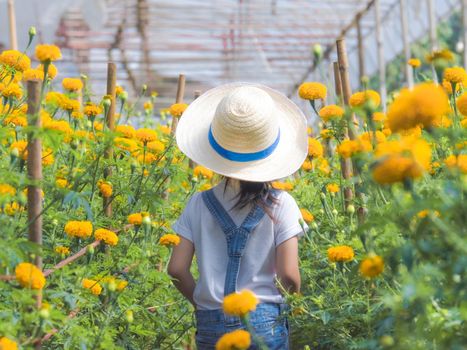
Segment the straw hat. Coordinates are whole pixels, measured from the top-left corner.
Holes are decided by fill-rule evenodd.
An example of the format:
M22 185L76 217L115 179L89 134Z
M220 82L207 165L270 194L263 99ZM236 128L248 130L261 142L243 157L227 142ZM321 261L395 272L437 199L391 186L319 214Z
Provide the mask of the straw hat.
M176 138L179 149L195 162L208 168L219 174L238 179L257 182L270 181L288 176L298 170L307 156L308 140L306 129L306 118L298 107L284 95L266 86L250 83L231 83L211 89L192 102L182 115L176 130Z

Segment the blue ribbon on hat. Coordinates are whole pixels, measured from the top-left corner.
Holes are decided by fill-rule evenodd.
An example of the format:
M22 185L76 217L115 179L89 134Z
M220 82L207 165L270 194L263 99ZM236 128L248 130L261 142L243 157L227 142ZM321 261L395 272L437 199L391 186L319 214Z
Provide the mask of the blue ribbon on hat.
M228 150L221 146L215 139L212 132L212 128L210 127L208 135L209 142L212 147L218 154L224 158L232 161L241 162L245 162L254 161L266 158L274 152L278 145L280 140L280 129L274 142L268 147L260 151L249 153L240 153Z

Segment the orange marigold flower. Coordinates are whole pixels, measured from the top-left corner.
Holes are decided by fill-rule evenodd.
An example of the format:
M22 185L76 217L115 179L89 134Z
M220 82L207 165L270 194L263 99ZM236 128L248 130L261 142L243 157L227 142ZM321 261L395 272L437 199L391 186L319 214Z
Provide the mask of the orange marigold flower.
M117 127L116 125L115 132L124 136L125 137L131 139L135 137L136 133L136 132L133 126L129 125L118 125Z
M70 253L70 249L68 247L62 246L59 246L55 247L54 251L59 254L62 255L68 255Z
M130 214L127 219L128 219L129 224L136 225L134 226L139 226L142 224L142 220L143 218L142 213L132 213L134 214Z
M328 258L330 262L348 262L353 260L354 258L354 251L352 247L344 245L340 246L338 246L330 247L327 251Z
M21 158L24 160L28 159L27 158L28 153L27 150L27 141L21 140L13 142L10 146L10 151L17 150L20 157Z
M91 222L89 221L68 221L65 226L64 230L67 235L71 237L86 238L91 236L93 231L93 227Z
M376 277L382 273L384 269L384 263L383 259L379 256L378 255L374 255L368 257L361 262L359 268L360 273L365 277L369 278L373 278Z
M193 171L194 176L198 177L201 176L204 178L209 179L211 179L213 176L213 171L205 167L201 166L196 166Z
M292 183L288 182L273 181L272 184L271 184L274 189L280 190L289 191L293 190L294 187Z
M456 105L458 110L462 115L467 116L467 92L459 96L456 100Z
M325 85L318 82L305 82L300 85L298 91L300 98L308 100L325 99L327 94L327 89Z
M102 108L98 105L88 102L84 108L83 111L84 114L90 118L94 117L102 113Z
M50 63L48 67L47 76L49 79L53 80L58 74L58 70L54 64ZM45 65L41 64L36 68L39 70L44 71L44 66Z
M11 67L20 72L24 72L26 70L30 68L31 61L27 55L19 51L15 50L6 50L0 53L0 63L7 66Z
M29 69L25 71L24 71L22 76L22 80L24 81L37 80L43 81L44 76L44 72L42 70L36 69Z
M324 107L319 111L319 115L324 122L328 122L330 120L343 118L342 117L344 114L344 109L341 107L337 105L328 105Z
M217 342L215 348L217 350L245 350L250 348L251 342L251 335L247 330L239 329L234 331L227 333L221 336Z
M14 341L8 338L4 337L0 337L0 350L17 350L18 348L18 344Z
M250 312L255 310L258 303L258 300L256 296L252 291L248 290L241 290L243 291L230 294L224 297L223 304L223 308L224 312L228 315L242 317L246 315Z
M18 100L23 96L23 91L19 85L14 83L9 84L6 86L2 85L2 83L0 83L0 94L6 98L14 98Z
M467 80L467 73L464 68L460 67L449 67L451 68L446 68L444 72L444 80L445 80L450 83L456 84L461 83Z
M413 68L417 68L421 66L421 62L420 59L414 58L412 58L408 60L407 64L413 67Z
M145 144L149 143L147 142L155 141L157 138L157 134L154 130L147 128L141 128L137 130L136 131L136 137L137 139Z
M59 48L55 45L41 44L43 45L37 45L35 49L35 54L37 59L41 62L50 62L61 59L61 52Z
M323 147L319 141L313 138L309 137L308 140L308 155L312 157L318 158L323 156Z
M10 197L15 196L16 192L16 189L12 186L8 184L0 184L0 198L5 197L12 196Z
M159 244L166 246L175 246L179 244L180 242L180 238L178 235L172 234L164 234L159 240Z
M29 288L37 290L43 289L46 283L46 280L41 270L34 265L29 263L24 262L17 265L15 269L16 280L18 281L23 288Z
M147 145L147 149L157 154L158 154L162 153L165 149L165 145L161 141L155 140L156 141L149 142Z
M2 123L3 123L4 126L12 125L15 127L25 127L28 125L26 117L17 113L11 113L10 115L4 118Z
M310 223L313 221L314 221L314 217L312 213L306 209L302 208L300 210L302 217L305 222Z
M174 117L181 117L184 111L185 111L188 106L187 104L181 103L174 103L176 104L172 104L169 109L170 114Z
M80 78L64 78L62 81L62 85L65 90L74 92L79 91L83 88L83 83Z
M364 90L366 91L357 92L351 95L349 102L350 106L355 107L360 107L364 105L366 103L371 100L372 102L376 107L380 105L381 99L379 93L373 90Z
M104 198L108 198L112 196L113 189L111 184L108 182L104 180L99 180L97 184L99 190L101 194Z
M112 231L106 229L100 228L95 231L94 235L96 240L100 240L105 242L106 244L114 246L117 245L118 241L118 236Z
M338 185L334 183L330 183L332 184L328 184L326 187L327 192L331 193L332 194L339 192L340 188L339 185Z
M87 289L88 289L95 295L100 295L102 291L102 287L96 280L90 279L83 279L82 282L82 286Z

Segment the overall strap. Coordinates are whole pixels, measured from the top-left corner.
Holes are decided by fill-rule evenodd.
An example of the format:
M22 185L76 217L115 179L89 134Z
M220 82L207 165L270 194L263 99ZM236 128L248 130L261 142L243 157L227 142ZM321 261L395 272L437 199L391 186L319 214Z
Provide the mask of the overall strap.
M240 264L248 238L250 234L258 224L264 215L264 210L258 206L253 207L240 227L236 227L235 224L231 218L214 195L211 189L202 193L202 197L207 207L211 213L219 223L226 237L228 253L229 257L224 286L224 296L236 292L236 288Z

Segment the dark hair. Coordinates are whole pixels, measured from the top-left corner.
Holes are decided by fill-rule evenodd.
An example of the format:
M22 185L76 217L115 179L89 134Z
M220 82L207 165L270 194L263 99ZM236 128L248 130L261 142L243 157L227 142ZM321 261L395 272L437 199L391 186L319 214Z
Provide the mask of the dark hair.
M237 197L237 201L232 209L241 209L251 205L251 206L256 205L260 206L273 221L275 219L272 217L271 208L272 206L277 203L277 198L273 195L272 186L270 182L254 182L239 180L240 190L236 197ZM224 192L228 184L231 179L226 176L226 180L224 190Z

